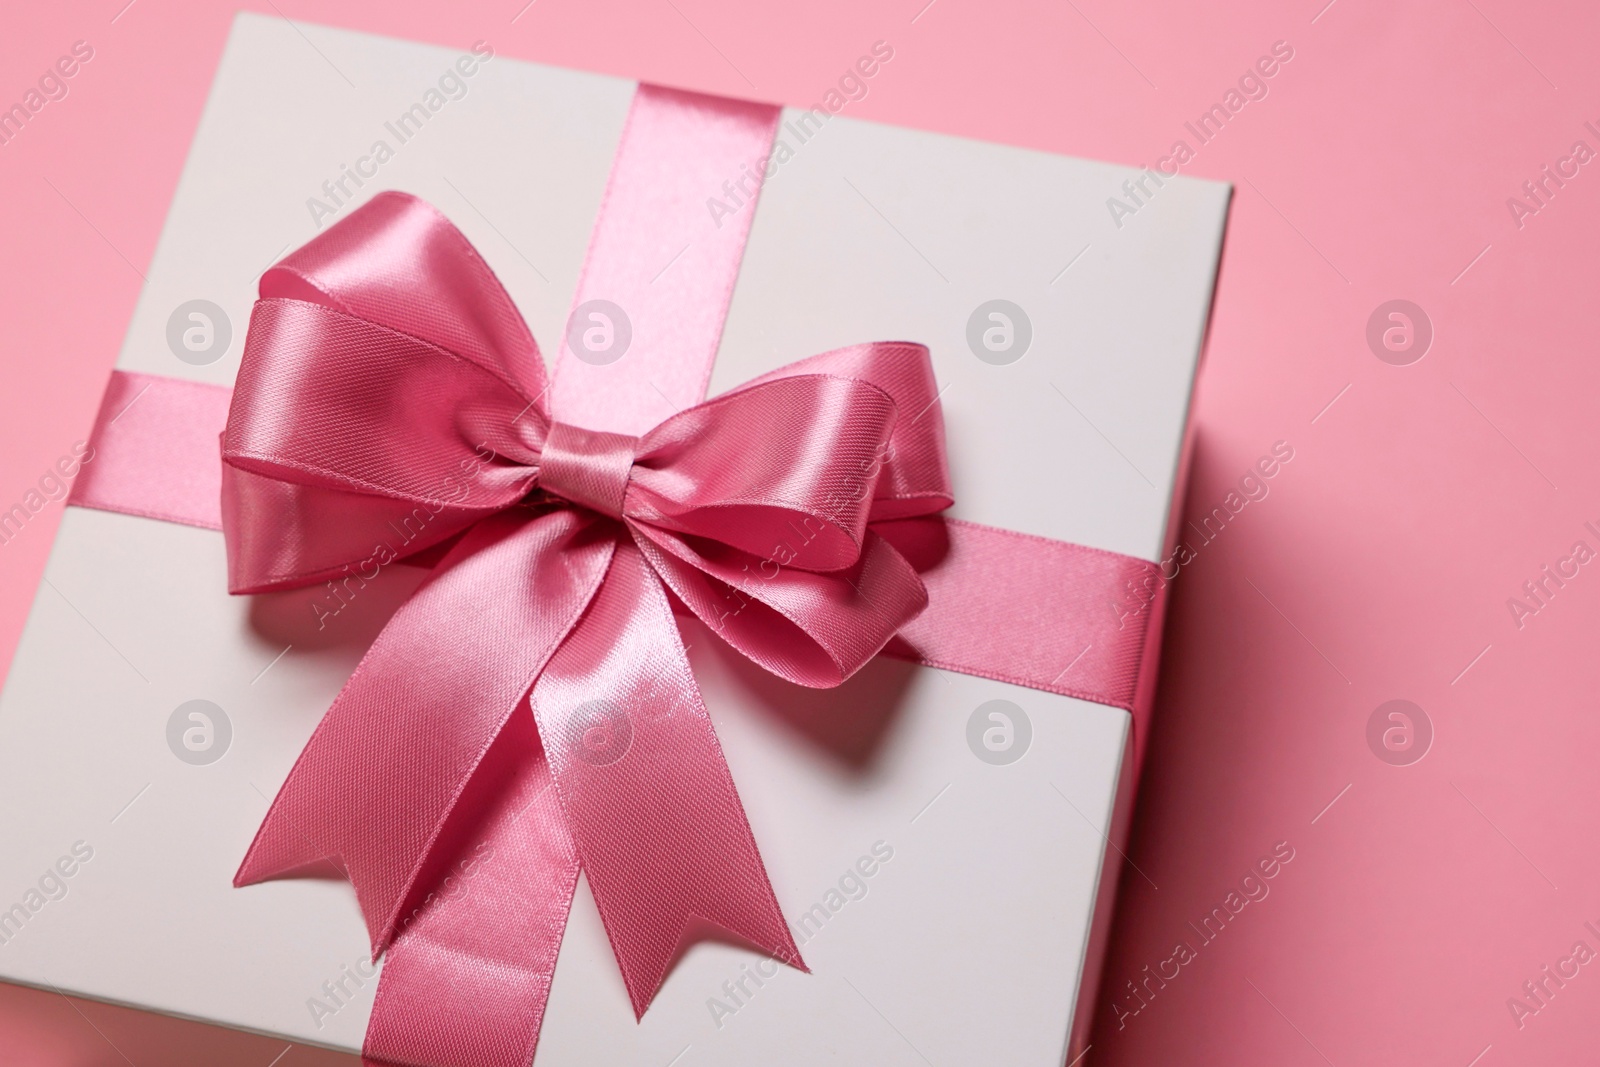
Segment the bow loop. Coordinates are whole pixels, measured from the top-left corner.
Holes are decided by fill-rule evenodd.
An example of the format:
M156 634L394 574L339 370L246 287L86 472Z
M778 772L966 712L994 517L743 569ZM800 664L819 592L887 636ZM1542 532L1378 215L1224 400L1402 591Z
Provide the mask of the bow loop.
M819 374L778 380L720 397L670 418L642 438L630 518L684 534L716 540L757 557L808 570L836 572L857 562L881 465L875 461L887 446L898 413L890 396L870 383Z
M246 593L309 584L432 549L527 495L547 429L545 372L534 340L500 282L458 230L429 204L408 194L385 191L263 274L223 444L223 507L231 592Z
M634 539L648 561L680 600L727 643L770 672L797 684L820 689L839 685L879 652L901 627L915 618L927 605L927 593L916 571L887 541L868 530L860 559L848 570L826 573L783 567L770 558L759 558L715 541L682 537L660 528L634 526Z
M870 522L935 514L951 506L953 499L945 445L943 420L938 407L942 391L938 389L927 347L909 342L874 342L833 350L779 368L731 391L730 396L763 388L770 382L810 375L826 375L873 384L892 399L899 415L888 443L872 461L878 472L871 502Z
M472 361L536 398L546 391L546 375L538 346L501 282L460 231L428 202L400 191L383 191L274 265L259 281L262 298L284 297L319 303L407 334Z
M233 592L248 592L314 583L379 556L401 559L448 540L475 522L517 502L530 489L535 473L527 461L542 447L546 426L519 389L481 365L419 338L321 304L286 298L266 298L256 303L222 447L224 524Z

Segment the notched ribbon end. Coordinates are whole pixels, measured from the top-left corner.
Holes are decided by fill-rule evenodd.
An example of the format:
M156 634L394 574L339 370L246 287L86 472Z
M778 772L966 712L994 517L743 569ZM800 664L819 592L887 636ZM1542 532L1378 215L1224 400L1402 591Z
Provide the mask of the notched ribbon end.
M236 889L272 881L298 879L312 879L338 881L350 881L350 872L338 856L311 857L307 855L296 858L279 856L267 858L263 849L254 843L231 881Z
M789 966L805 974L813 973L802 957L787 927L781 924L773 936L763 937L742 934L723 924L699 914L691 913L682 925L675 945L660 965L643 974L636 968L623 967L623 976L637 1022L641 1021L665 981L694 947L703 943L720 944L748 951ZM761 974L758 960L754 965L746 963L727 983L747 997L753 985L764 984L777 974Z

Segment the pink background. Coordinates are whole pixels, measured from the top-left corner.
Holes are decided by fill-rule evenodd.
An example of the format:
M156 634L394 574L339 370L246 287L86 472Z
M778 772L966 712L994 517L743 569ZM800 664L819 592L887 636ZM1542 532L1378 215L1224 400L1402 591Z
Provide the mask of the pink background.
M1600 240L1600 163L1586 166L1519 230L1505 201L1580 138L1600 150L1600 75L1593 60L1600 8L1492 0L1245 2L1218 13L1091 0L1060 4L840 0L764 12L732 0L539 0L516 17L524 1L409 4L267 0L258 11L458 46L487 37L501 53L735 95L809 105L877 38L896 53L852 115L1126 163L1153 163L1275 41L1288 40L1295 56L1184 172L1238 183L1196 416L1201 430L1187 512L1198 521L1276 440L1291 442L1296 457L1177 579L1147 772L1129 855L1150 880L1126 876L1106 976L1107 998L1161 960L1277 841L1294 847L1295 860L1124 1027L1103 999L1087 1064L1540 1064L1580 1062L1600 1042L1600 966L1585 967L1519 1030L1505 1001L1600 926L1600 859L1594 785L1600 567L1586 567L1519 631L1505 601L1600 525L1593 265ZM96 56L0 155L6 237L0 256L5 371L0 398L0 511L14 503L88 428L133 306L230 22L229 3L102 0L8 7L0 34L0 97L8 105L79 38ZM0 1044L17 1064L269 1064L291 1067L353 1060L40 993L7 989L0 998ZM60 514L56 504L0 550L0 669L9 661ZM1436 329L1431 351L1410 367L1380 363L1364 340L1368 315L1394 297L1421 304ZM1420 704L1437 733L1430 753L1411 767L1382 763L1365 741L1368 715L1392 697Z

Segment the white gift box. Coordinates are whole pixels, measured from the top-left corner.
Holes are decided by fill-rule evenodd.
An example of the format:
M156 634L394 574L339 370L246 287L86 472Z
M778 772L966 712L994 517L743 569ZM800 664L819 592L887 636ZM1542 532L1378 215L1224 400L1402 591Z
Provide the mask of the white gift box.
M797 691L740 660L697 623L683 624L691 658L780 903L813 974L789 971L732 945L702 943L688 952L637 1024L592 900L581 884L562 946L537 1064L1063 1064L1083 1046L1118 876L1136 772L1129 711L881 657L838 691ZM423 576L417 568L392 567L318 631L308 592L229 597L220 533L73 507L65 515L0 701L0 803L9 827L0 855L0 978L339 1049L359 1050L377 979L352 889L340 880L290 880L234 890L230 879L294 758L385 619ZM1181 490L1190 394L1205 330L1229 196L1227 186L857 121L837 94L838 116L788 112L777 136L791 149L762 190L713 376L712 395L800 357L867 340L911 339L931 347L947 428L958 518L1161 561ZM489 260L550 357L563 329L634 82L509 60L485 43L465 52L242 14L236 20L119 361L121 369L231 385L261 271L379 189L404 189L436 204ZM1022 708L1027 725L1000 722L991 748L968 741L974 712L997 698ZM231 326L181 341L193 300L213 301ZM1144 207L1117 223L1106 201L1142 179ZM893 78L893 42L865 43L876 78Z

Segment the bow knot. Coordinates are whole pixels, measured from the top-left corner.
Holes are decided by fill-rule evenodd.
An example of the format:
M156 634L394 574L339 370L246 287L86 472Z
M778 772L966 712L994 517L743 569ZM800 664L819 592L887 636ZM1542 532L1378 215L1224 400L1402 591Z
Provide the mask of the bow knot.
M623 504L635 460L638 438L623 434L589 430L555 421L550 426L539 460L538 484L548 493L617 520L623 518Z

